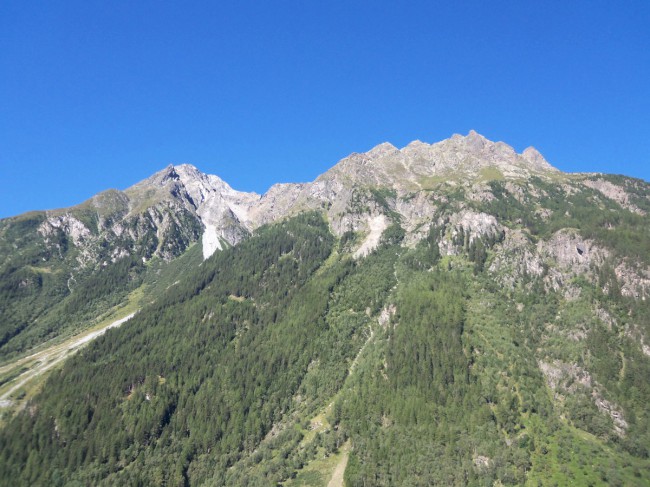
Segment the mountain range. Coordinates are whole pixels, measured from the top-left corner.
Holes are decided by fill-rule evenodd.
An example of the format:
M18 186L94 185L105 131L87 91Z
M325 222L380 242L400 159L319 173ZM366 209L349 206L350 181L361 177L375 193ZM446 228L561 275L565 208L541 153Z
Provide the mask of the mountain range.
M387 142L344 158L313 182L275 184L263 195L234 190L224 181L187 164L172 165L125 190L107 190L72 208L32 212L0 221L0 323L0 485L649 485L650 465L650 184L625 176L558 171L532 146L520 154L504 142L492 142L473 131L432 144L415 141L400 150ZM99 329L104 334L93 340L65 341ZM88 343L80 353L66 352Z

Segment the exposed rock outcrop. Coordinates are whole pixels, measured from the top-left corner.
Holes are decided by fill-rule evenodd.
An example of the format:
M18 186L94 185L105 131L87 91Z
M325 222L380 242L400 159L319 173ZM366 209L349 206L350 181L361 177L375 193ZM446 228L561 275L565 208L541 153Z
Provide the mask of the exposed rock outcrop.
M616 202L624 208L638 214L643 215L646 213L632 203L630 201L630 196L623 187L614 184L601 178L597 179L587 179L583 181L584 185L598 191L606 197Z

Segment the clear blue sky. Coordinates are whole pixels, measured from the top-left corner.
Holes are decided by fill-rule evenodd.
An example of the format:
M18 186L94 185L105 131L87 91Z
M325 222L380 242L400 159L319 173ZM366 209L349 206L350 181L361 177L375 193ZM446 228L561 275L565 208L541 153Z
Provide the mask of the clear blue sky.
M414 139L433 142L474 129L493 140L503 140L519 151L532 144L554 165L565 171L594 171L622 173L650 180L650 1L461 1L457 2L307 1L45 1L5 0L0 3L0 217L75 204L106 188L123 189L172 163L190 162L205 172L217 174L236 189L263 192L274 182L310 181L349 153L365 151L385 140L401 147Z

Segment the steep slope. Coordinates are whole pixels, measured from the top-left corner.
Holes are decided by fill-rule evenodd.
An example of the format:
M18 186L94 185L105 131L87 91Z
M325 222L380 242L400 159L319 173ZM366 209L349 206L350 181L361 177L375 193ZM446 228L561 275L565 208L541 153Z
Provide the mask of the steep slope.
M234 245L249 234L246 220L246 208L260 196L235 191L217 177L204 175L192 166L184 165L166 169L124 191L109 190L98 195L78 206L66 209L31 213L0 221L0 249L5 257L0 265L0 350L4 359L51 339L75 331L124 300L127 294L141 284L148 273L180 255L201 238L204 258L225 245Z
M622 176L562 173L549 166L533 148L521 153L472 133L435 144L412 143L400 150L384 144L364 154L353 154L312 183L277 185L262 196L241 194L186 165L167 169L131 191L124 215L134 214L132 201L150 199L177 206L202 224L239 240L197 265L199 255L184 274L169 270L176 260L145 277L160 282L140 313L120 328L108 332L52 376L40 394L0 432L0 479L11 479L12 485L56 485L74 482L97 485L163 484L188 485L327 485L342 464L345 485L647 485L650 480L650 339L650 184Z
M202 241L204 257L209 257L216 250L222 248L222 242L232 246L248 235L249 225L248 208L259 199L259 195L235 191L226 183L216 176L203 174L193 166L186 164L176 166L170 166L164 170L130 188L125 192L130 198L136 211L146 206L149 199L160 202L164 201L173 206L178 211L179 207L188 212L198 219L203 229Z
M464 193L470 201L492 198L487 182L506 178L510 181L525 180L534 176L546 181L562 181L581 190L576 177L570 178L550 166L532 147L520 154L502 142L492 142L473 132L466 136L455 135L449 139L430 145L417 141L399 150L386 142L363 154L352 154L311 183L275 185L263 196L235 191L217 176L206 175L189 165L171 166L124 191L109 190L76 207L46 212L35 212L0 221L0 249L5 257L0 267L0 350L8 357L75 329L123 300L128 292L137 287L148 271L147 263L152 259L167 262L182 254L191 244L200 240L205 258L226 245L235 245L261 225L309 210L326 211L332 229L338 237L350 232L368 232L369 238L358 254L363 255L378 242L378 233L388 226L388 220L398 218L407 233L407 243L413 244L426 233L432 215L443 205L450 190ZM625 189L601 178L585 180L589 188L633 211L642 212Z
M467 136L454 135L449 139L430 145L416 140L400 150L388 143L383 143L364 153L355 153L339 161L335 166L311 183L292 185L283 184L272 187L255 206L251 213L253 225L270 222L287 215L306 210L326 210L334 233L340 236L347 231L368 231L378 215L393 212L402 220L409 235L428 222L428 217L439 204L431 193L447 184L481 191L486 181L494 179L524 179L536 176L544 179L563 178L563 174L547 163L538 151L531 147L520 154L503 142L492 142L472 130Z

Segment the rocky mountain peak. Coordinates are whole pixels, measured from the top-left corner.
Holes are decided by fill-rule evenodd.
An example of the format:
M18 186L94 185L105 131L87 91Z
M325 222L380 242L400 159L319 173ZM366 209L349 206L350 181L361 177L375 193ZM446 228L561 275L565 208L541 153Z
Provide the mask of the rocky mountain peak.
M124 192L130 197L132 212L136 214L147 211L153 206L171 209L174 214L186 213L203 228L203 236L202 240L204 257L208 257L225 242L233 246L249 233L250 225L248 213L252 204L261 197L257 194L236 191L218 176L205 174L189 163L179 165L170 165L163 170L129 188Z
M449 139L444 139L442 142L449 140L457 142L468 143L483 143L483 144L492 142L485 137L471 128L467 135L458 134L456 133L452 135Z
M239 192L235 190L228 184L216 175L211 175L203 173L194 166L189 164L182 164L174 167L179 176L180 180L195 201L204 201L210 194L217 193L223 195L229 195L233 196L238 194Z
M430 144L424 142L417 139L412 141L406 146L402 149L401 148L401 152L417 151L420 150L425 149L430 147Z
M521 155L525 160L535 167L544 170L552 170L557 171L557 169L550 165L538 150L531 146L523 151Z
M155 228L157 244L155 254L172 257L200 235L205 258L225 244L234 245L258 227L304 210L326 208L332 220L332 228L337 234L364 228L384 211L370 200L367 206L370 215L355 215L349 208L360 207L359 195L369 188L383 188L391 190L399 197L438 188L440 184L482 184L486 177L525 178L554 170L537 150L531 147L520 154L504 142L493 142L472 129L467 135L456 135L432 145L417 139L400 149L386 141L363 153L352 153L311 183L274 185L265 195L237 191L217 176L204 173L191 164L170 165L124 191L116 191L93 198L93 207L101 211L100 229L106 230L117 219L133 219L143 229L132 237L137 240L151 228ZM414 198L396 210L415 223L411 227L416 228L424 214L430 210L423 198ZM190 228L176 246L169 247L170 236L178 228ZM113 232L119 237L126 227L120 223ZM494 167L498 171L485 171Z
M479 152L489 144L493 144L493 143L472 129L469 133L465 138L464 136L464 141L468 148L470 148L472 151Z
M377 159L399 152L399 150L395 146L388 142L383 142L365 153L369 158L373 159Z
M161 172L160 185L164 185L169 181L178 181L180 178L174 166L170 164L170 165Z
M506 178L526 178L533 174L542 174L547 171L555 170L535 149L529 148L520 155L508 144L501 142L493 142L472 129L467 135L456 134L449 138L430 145L417 139L401 149L385 142L362 154L354 153L343 159L335 166L320 177L318 181L336 180L365 186L378 185L399 189L417 189L440 177L448 179L471 181L482 178L483 170L489 168L497 168Z
M456 134L451 137L432 145L442 151L453 151L467 155L471 155L479 157L485 157L498 153L503 157L513 157L517 152L510 146L502 142L495 142L488 139L474 130L470 130L467 136Z

